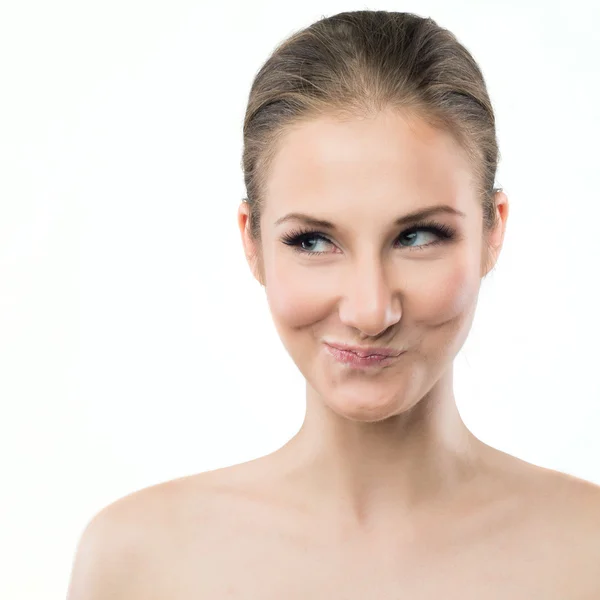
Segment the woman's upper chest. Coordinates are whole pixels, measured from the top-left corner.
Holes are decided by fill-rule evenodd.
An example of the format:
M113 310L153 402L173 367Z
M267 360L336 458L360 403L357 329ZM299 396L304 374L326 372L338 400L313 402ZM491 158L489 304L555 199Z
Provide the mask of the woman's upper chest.
M366 543L362 548L331 543L326 536L290 536L290 530L249 527L232 528L222 524L221 535L207 535L203 543L180 547L162 556L161 563L153 569L154 582L144 598L168 598L172 600L196 600L200 598L252 600L305 600L358 599L464 600L599 600L600 582L593 564L600 565L600 557L580 556L575 538L559 534L557 526L540 529L533 525L490 532L477 538L470 535L452 540L442 536L437 543L434 538L391 549Z
M483 509L465 505L454 511L431 510L416 527L392 529L376 542L369 536L346 535L331 527L331 519L317 521L312 514L289 510L287 502L253 501L247 493L203 494L201 502L186 489L174 503L163 502L172 516L148 544L150 551L137 579L136 596L147 600L168 598L172 600L236 598L240 600L301 599L392 599L431 600L459 598L463 600L600 600L600 493L586 486L583 494L575 484L567 488L555 487L555 491L517 496L517 500L491 502Z

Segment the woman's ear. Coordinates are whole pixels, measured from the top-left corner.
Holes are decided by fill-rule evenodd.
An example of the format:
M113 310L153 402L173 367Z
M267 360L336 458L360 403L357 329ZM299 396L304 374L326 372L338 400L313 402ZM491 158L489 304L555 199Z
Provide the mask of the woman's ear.
M484 277L495 267L501 250L503 245L507 222L509 211L509 206L508 199L505 193L500 189L494 195L496 215L496 226L487 235L486 242L484 245L484 256L482 277Z
M247 201L243 200L239 206L237 215L238 225L240 232L245 255L249 266L254 277L260 284L264 286L264 279L262 267L261 252L256 241L251 235L250 205Z

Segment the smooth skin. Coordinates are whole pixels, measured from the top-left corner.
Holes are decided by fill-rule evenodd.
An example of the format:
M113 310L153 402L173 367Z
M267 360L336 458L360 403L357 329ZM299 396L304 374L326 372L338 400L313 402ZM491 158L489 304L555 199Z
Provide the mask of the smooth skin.
M306 417L298 433L282 448L256 460L152 486L114 502L91 520L79 542L69 592L69 600L116 598L239 599L334 599L587 600L600 599L600 486L523 461L484 444L467 429L457 409L453 389L453 361L469 334L483 277L495 266L502 247L508 216L508 199L502 191L495 194L498 225L492 232L483 232L483 212L474 192L471 169L464 153L449 134L435 130L414 115L388 110L371 117L341 122L329 117L306 122L288 132L269 173L259 244L249 236L248 204L238 208L238 224L248 265L264 288L274 322L285 347L306 379ZM334 360L325 348L324 341L392 347L406 352L384 368L356 371ZM395 219L424 208L446 205L462 214L438 213L426 220L398 226ZM315 228L298 219L280 220L292 212L331 222L332 228ZM432 219L454 231L450 240L420 227ZM294 245L283 243L300 227L315 232Z

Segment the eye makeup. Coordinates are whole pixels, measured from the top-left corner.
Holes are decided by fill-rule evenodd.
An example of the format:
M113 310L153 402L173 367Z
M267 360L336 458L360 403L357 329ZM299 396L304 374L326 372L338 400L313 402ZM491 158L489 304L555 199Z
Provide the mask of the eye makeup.
M456 238L456 231L452 226L434 221L427 221L422 223L416 224L405 230L396 238L396 242L406 236L410 236L415 239L414 235L420 232L427 232L432 234L436 237L432 241L421 245L409 246L400 244L396 247L413 251L422 251L428 248L452 241ZM319 240L325 243L332 243L326 235L319 231L305 227L300 227L286 233L281 237L281 241L285 244L290 246L296 251L304 255L318 255L329 254L325 251L313 251L302 246L315 240Z

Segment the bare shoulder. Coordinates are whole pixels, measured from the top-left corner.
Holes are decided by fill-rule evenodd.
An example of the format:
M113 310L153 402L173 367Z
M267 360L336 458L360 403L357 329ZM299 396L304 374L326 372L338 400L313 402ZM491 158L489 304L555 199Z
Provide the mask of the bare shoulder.
M600 598L600 572L597 567L600 563L600 485L565 473L537 467L531 479L531 495L528 504L528 520L534 529L525 528L531 539L537 541L537 552L549 559L549 564L554 564L553 575L564 582L565 589L571 590L573 597L590 598Z
M566 522L563 535L557 538L557 544L561 544L569 555L568 562L570 566L570 578L577 583L582 598L600 598L600 571L598 567L600 563L600 487L594 483L566 474L561 474L556 476L553 488L559 508L564 507L563 513Z
M203 527L210 519L211 505L210 476L203 473L161 483L136 491L113 502L94 515L85 527L77 545L68 591L68 600L98 600L107 598L132 600L153 597L149 590L148 571L168 560L170 551L175 548L184 535L190 536Z
M550 509L559 512L564 515L568 522L575 526L579 526L592 535L600 533L600 485L591 482L566 473L538 467L537 470L538 476L532 479L532 488L540 501L547 505Z
M510 490L513 497L520 499L518 503L529 518L534 512L544 518L553 513L555 517L561 515L575 526L579 523L593 529L596 526L600 526L600 485L564 472L537 465L491 447L489 466L492 478L501 486L493 488Z
M565 473L556 473L551 478L549 491L553 496L553 504L566 515L567 523L572 526L573 530L578 536L579 544L582 549L589 551L594 551L595 560L600 562L600 485Z

